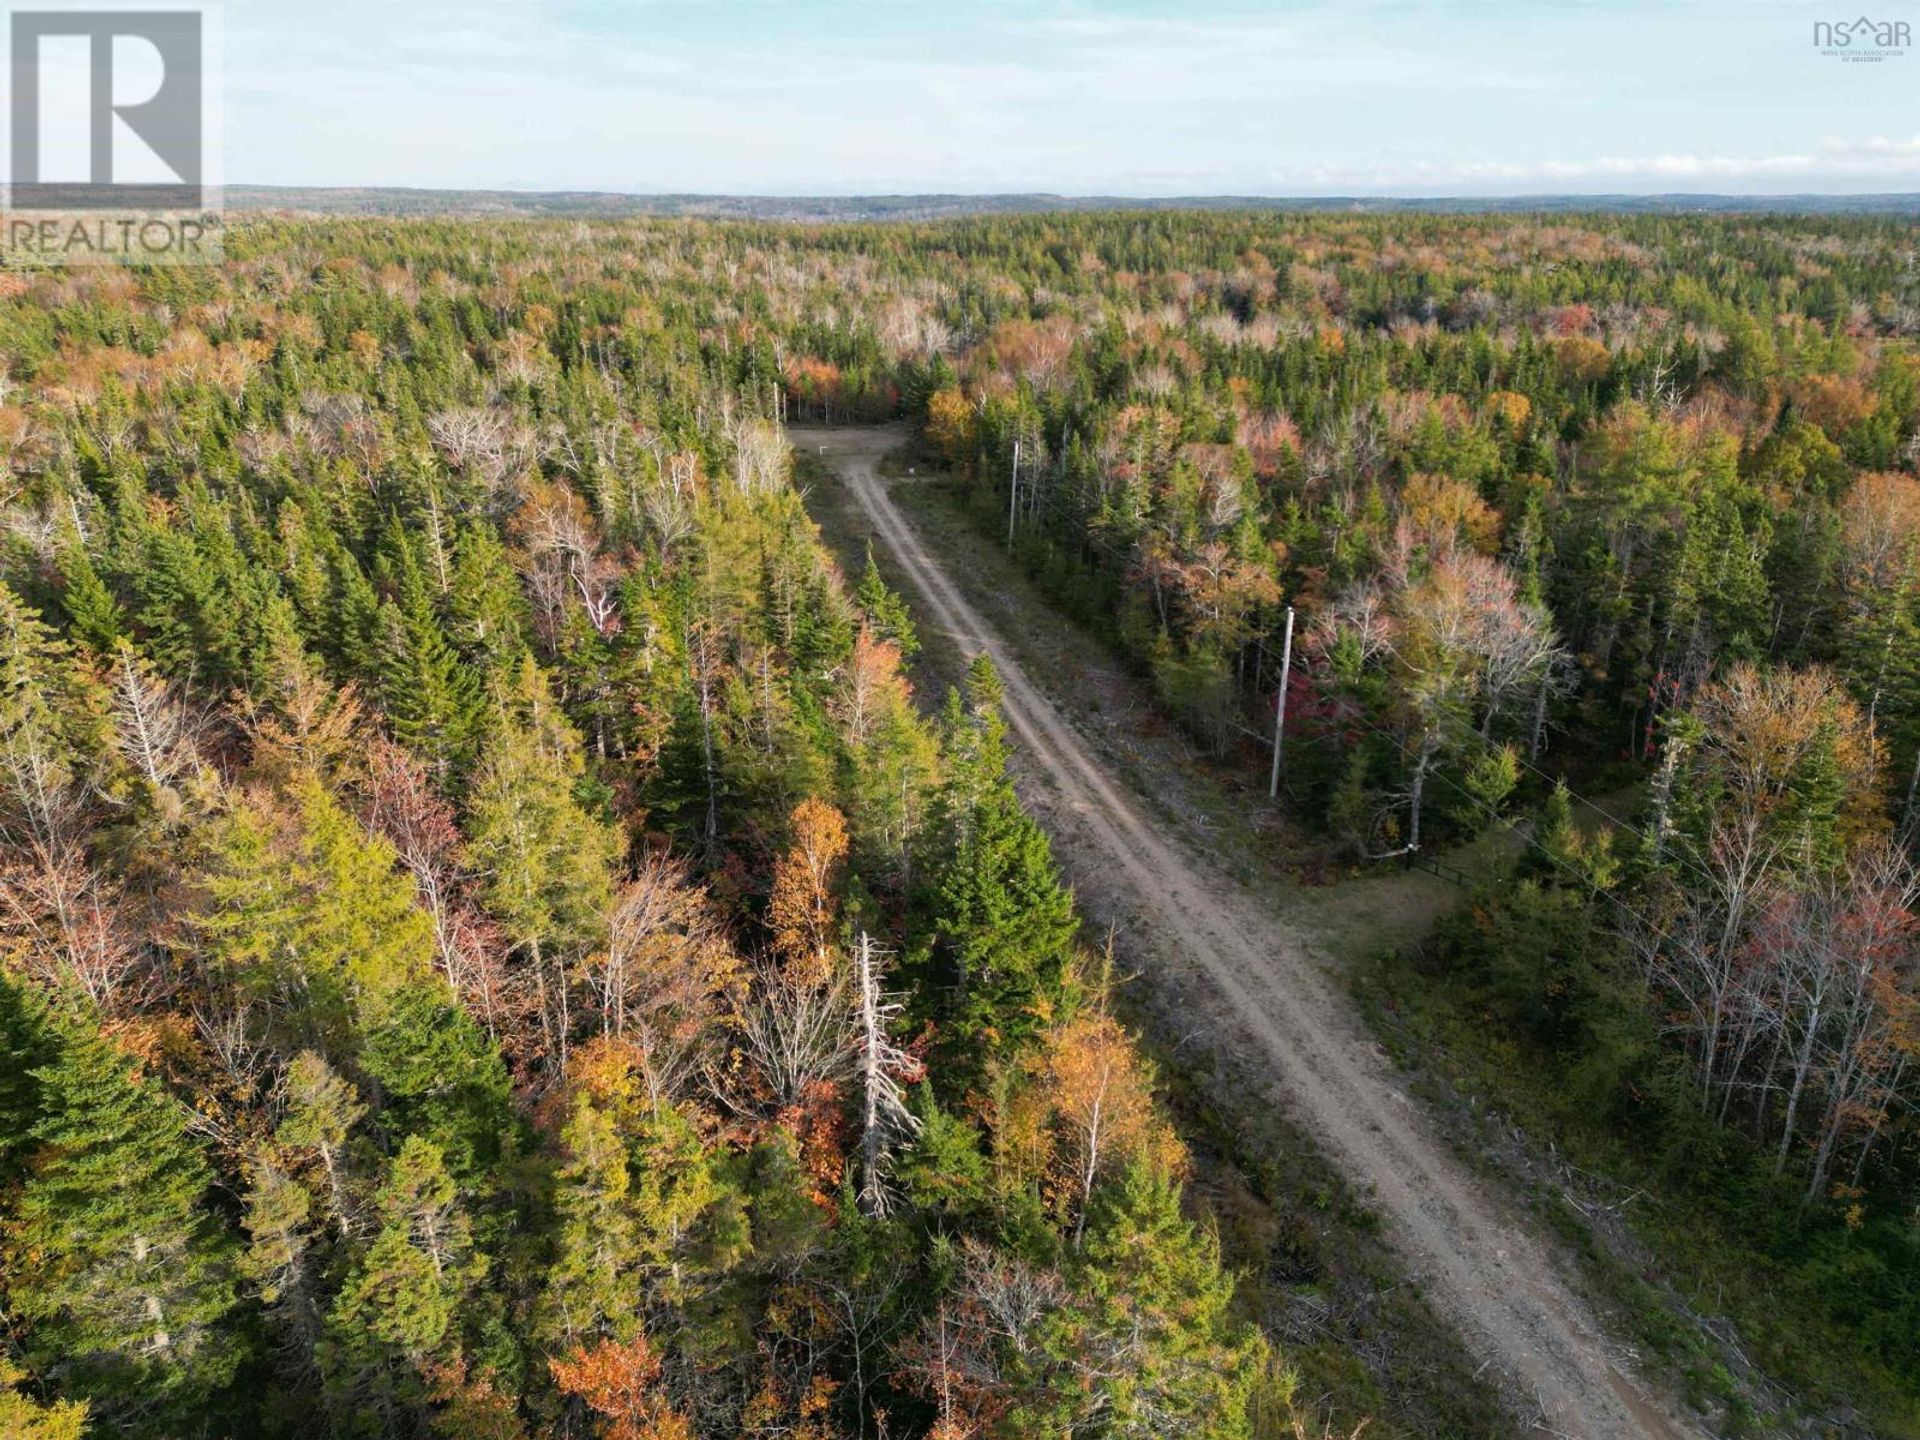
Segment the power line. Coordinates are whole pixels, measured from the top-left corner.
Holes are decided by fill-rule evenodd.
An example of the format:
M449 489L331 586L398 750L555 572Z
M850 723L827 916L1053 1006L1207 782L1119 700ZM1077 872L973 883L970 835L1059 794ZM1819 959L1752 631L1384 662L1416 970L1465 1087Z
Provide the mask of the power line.
M1551 774L1515 751L1511 751L1517 764L1541 780L1565 790L1571 800L1591 811L1619 832L1637 834L1638 828L1590 797L1567 785L1564 776ZM1034 480L1028 483L1043 508L1056 518L1081 521L1078 539L1123 566L1134 564L1133 558L1103 542L1084 525L1084 517L1075 517L1063 507L1060 498L1039 488ZM1456 783L1441 770L1433 770L1430 777L1485 810L1490 819L1498 823L1508 818ZM1611 891L1601 889L1586 876L1576 875L1596 895L1603 895L1630 919L1642 924L1655 924L1650 918L1635 911ZM1683 850L1672 851L1674 861L1689 870L1713 890L1720 886L1718 878ZM1415 763L1405 743L1389 731L1360 716L1354 717L1362 727L1386 739L1400 751L1407 763ZM1493 741L1465 722L1452 720L1458 731L1490 752L1495 748ZM1232 727L1244 736L1265 741L1267 737L1236 722ZM1560 860L1529 836L1527 842L1551 860L1565 868ZM1664 943L1672 938L1671 931L1655 926L1655 938ZM1823 944L1819 947L1832 961L1844 958L1835 950ZM1453 718L1443 715L1439 717L1444 722Z
M1029 504L1036 503L1054 518L1078 522L1078 535L1070 537L1123 566L1132 566L1136 561L1099 538L1085 523L1086 516L1077 516L1065 508L1060 497L1039 486L1037 478L1029 480ZM1597 815L1621 833L1639 833L1638 828L1588 796L1572 789L1561 775L1552 775L1515 750L1511 751L1517 764L1538 778L1566 791L1570 799ZM1507 818L1437 769L1430 772L1432 778L1482 808L1495 823ZM1719 879L1682 849L1675 849L1671 856L1677 864L1692 872L1711 889L1721 888ZM1353 718L1366 729L1390 741L1408 763L1416 763L1403 740L1357 713ZM1630 918L1646 925L1654 922L1628 907L1618 896L1593 884L1588 877L1576 876L1596 894L1604 896ZM1491 752L1496 744L1470 725L1443 714L1437 718L1457 725L1459 732ZM1231 727L1243 735L1265 742L1268 737L1236 722ZM1844 957L1829 945L1818 946L1830 960L1840 961ZM1529 837L1528 842L1558 865L1558 859ZM1670 931L1656 927L1656 938L1662 942L1672 939ZM1063 462L1055 462L1055 474L1064 474Z

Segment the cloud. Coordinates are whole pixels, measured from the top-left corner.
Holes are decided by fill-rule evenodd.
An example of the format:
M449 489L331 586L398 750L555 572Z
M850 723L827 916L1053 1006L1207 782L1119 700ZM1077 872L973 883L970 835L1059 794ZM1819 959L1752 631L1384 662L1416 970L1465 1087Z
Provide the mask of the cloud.
M1566 183L1589 181L1747 181L1783 178L1835 180L1879 177L1892 181L1920 176L1920 136L1904 139L1873 137L1857 140L1829 139L1805 151L1756 154L1671 153L1630 156L1605 156L1581 160L1553 159L1517 162L1485 162L1425 167L1421 173L1427 178L1439 178L1450 173L1463 179L1511 182L1534 180Z
M227 18L230 180L476 186L515 183L621 189L836 193L937 189L1118 194L1483 193L1677 188L1779 190L1915 188L1920 138L1902 138L1913 112L1896 68L1827 65L1808 52L1802 21L1789 7L1731 0L1649 9L1637 23L1594 5L1508 10L1465 0L1378 0L1184 11L1163 0L973 0L932 7L762 0L339 0L325 7L258 0ZM1871 138L1811 140L1833 130Z

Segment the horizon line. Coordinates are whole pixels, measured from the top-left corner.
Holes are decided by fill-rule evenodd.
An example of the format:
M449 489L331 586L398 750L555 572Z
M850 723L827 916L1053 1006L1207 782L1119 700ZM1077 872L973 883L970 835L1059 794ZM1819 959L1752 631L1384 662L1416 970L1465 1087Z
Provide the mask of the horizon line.
M1920 189L1835 190L1805 189L1767 191L1662 189L1468 191L1464 190L1321 190L1303 191L1221 190L1172 190L1141 193L1096 189L1007 189L1003 190L878 188L846 190L816 189L661 189L628 189L603 185L476 185L375 182L290 182L229 181L216 188L228 191L381 191L432 194L481 194L511 196L573 195L642 200L818 200L979 199L1104 200L1155 202L1230 200L1238 201L1616 199L1690 198L1753 201L1773 199L1867 200L1920 199Z

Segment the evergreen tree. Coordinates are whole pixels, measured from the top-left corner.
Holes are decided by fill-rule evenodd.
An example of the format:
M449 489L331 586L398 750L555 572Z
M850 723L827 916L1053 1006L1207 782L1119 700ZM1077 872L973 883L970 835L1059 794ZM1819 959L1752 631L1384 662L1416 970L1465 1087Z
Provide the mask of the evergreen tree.
M52 1058L53 1048L45 1019L43 1003L11 980L4 970L0 970L0 1195L4 1193L31 1151L32 1130L40 1115L40 1086L35 1072Z
M57 1400L49 1404L41 1404L15 1388L28 1377L10 1359L0 1355L0 1435L12 1440L82 1440L87 1428L88 1408L83 1401Z
M227 1324L235 1305L230 1242L203 1204L213 1175L188 1130L184 1111L85 1019L77 1017L60 1025L58 1057L34 1073L41 1090L41 1115L31 1131L33 1149L6 1243L7 1309L27 1325L26 1354L31 1367L125 1432L171 1437L191 1425L233 1376L240 1352Z
M917 1210L934 1215L949 1212L963 1215L985 1202L990 1194L988 1167L979 1131L962 1116L941 1108L929 1083L916 1085L912 1099L914 1114L921 1124L917 1135L895 1162L895 1174Z
M374 652L379 696L394 736L423 759L443 787L469 762L482 715L482 700L477 672L454 649L434 612L417 565L408 562L401 570L398 600L383 602L374 619Z
M1022 808L1006 770L1003 723L993 709L1000 696L999 680L983 657L969 677L971 709L962 716L949 708L949 777L944 804L945 850L932 887L928 925L953 993L947 1016L952 1039L976 1065L1021 1043L1049 1019L1064 992L1077 926L1071 894L1059 884L1046 835Z
M532 659L527 657L473 779L468 825L471 857L484 879L484 902L529 961L538 991L548 1053L564 1063L571 1025L570 967L596 940L611 902L613 867L620 857L618 835L582 807L574 795L585 773L576 738L560 716Z
M296 1056L287 1068L284 1090L286 1108L273 1135L278 1151L309 1172L320 1210L328 1218L328 1226L344 1239L352 1234L359 1207L355 1189L356 1156L354 1152L356 1128L369 1112L353 1085L336 1073L322 1056L309 1050Z
M279 1373L297 1396L287 1408L292 1411L312 1401L305 1388L312 1375L317 1347L322 1335L321 1285L328 1246L321 1231L314 1194L284 1163L270 1144L249 1160L242 1224L250 1242L239 1258L237 1269L263 1308L274 1340Z
M918 654L920 646L910 610L903 598L889 587L879 570L870 539L866 546L864 571L854 597L875 633L896 645L903 664L910 662Z
M1781 826L1786 843L1809 873L1831 874L1843 864L1848 850L1841 822L1850 780L1840 766L1832 725L1819 725L1787 779L1786 813Z
M107 655L126 632L126 616L95 567L84 545L70 542L59 554L59 568L62 584L60 602L75 633L98 653Z
M554 1204L558 1222L554 1253L540 1305L540 1336L555 1354L605 1338L624 1343L636 1334L643 1313L682 1304L696 1288L697 1278L731 1262L744 1239L714 1219L736 1197L687 1112L678 1106L654 1104L638 1074L636 1052L622 1041L596 1040L576 1051L570 1064L571 1106L561 1137L565 1157L556 1175Z
M463 1369L467 1358L462 1332L469 1305L489 1266L475 1246L471 1226L437 1148L423 1137L410 1136L393 1159L376 1202L379 1230L351 1271L330 1313L321 1353L336 1434L373 1436L422 1429L439 1382Z
M426 1138L436 1145L449 1172L464 1188L473 1189L510 1148L515 1129L506 1068L497 1047L435 974L409 983L398 990L368 1034L362 1062L384 1098L382 1122L392 1133Z
M1247 1410L1250 1392L1265 1363L1266 1345L1256 1330L1231 1316L1234 1278L1220 1267L1217 1240L1181 1216L1179 1186L1163 1168L1137 1161L1099 1195L1077 1271L1091 1336L1084 1341L1095 1354L1109 1350L1116 1360L1102 1375L1107 1412L1103 1432L1111 1436L1155 1440L1172 1433L1208 1440L1238 1440L1251 1434Z
M32 852L37 863L46 864L71 851L72 834L82 802L77 783L86 777L106 744L105 698L102 690L76 661L70 647L6 584L0 581L0 836Z
M638 1268L640 1247L630 1198L631 1175L627 1151L611 1110L583 1089L576 1093L560 1138L566 1157L555 1175L555 1210L558 1223L553 1258L546 1268L537 1329L542 1341L556 1356L602 1337L626 1341L638 1331L640 1319L633 1277Z
M369 834L316 779L305 775L290 785L291 812L272 813L245 803L215 824L207 842L208 862L200 883L205 901L197 921L223 971L245 989L267 1001L273 1037L289 1054L311 1045L338 1061L356 1054L366 1028L378 1024L401 989L429 973L434 945L430 919L417 905L413 880L397 868L395 852L386 839Z
M463 526L456 539L454 572L446 603L450 631L463 656L486 676L500 675L526 646L526 602L501 540L490 526L477 523Z

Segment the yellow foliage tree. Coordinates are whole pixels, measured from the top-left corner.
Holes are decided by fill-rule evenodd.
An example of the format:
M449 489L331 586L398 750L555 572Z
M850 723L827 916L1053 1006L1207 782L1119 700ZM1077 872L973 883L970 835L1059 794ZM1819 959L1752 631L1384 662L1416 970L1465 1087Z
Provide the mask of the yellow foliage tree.
M962 468L972 461L977 443L976 418L973 408L960 388L953 386L936 391L929 399L926 433L928 439L954 469Z

